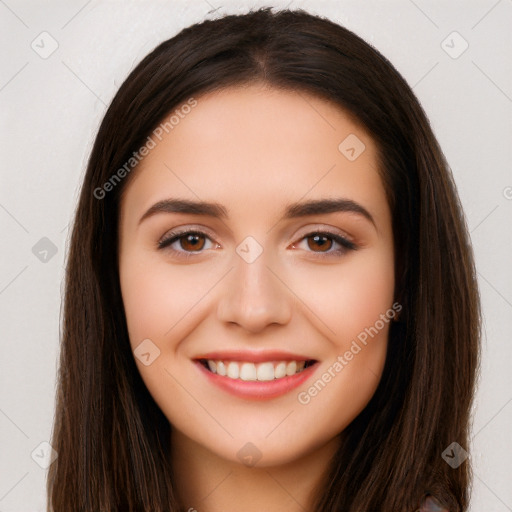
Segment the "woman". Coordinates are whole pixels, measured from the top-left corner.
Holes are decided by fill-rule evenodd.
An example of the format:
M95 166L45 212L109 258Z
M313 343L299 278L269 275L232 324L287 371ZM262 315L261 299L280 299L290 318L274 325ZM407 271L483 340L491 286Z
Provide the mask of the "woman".
M57 409L52 444L60 456L49 469L49 510L201 510L421 511L467 511L470 479L469 461L464 460L479 348L479 307L472 251L452 176L424 113L409 87L389 62L355 34L327 20L299 11L262 10L193 25L159 46L136 67L118 91L101 124L88 165L75 220L68 261Z

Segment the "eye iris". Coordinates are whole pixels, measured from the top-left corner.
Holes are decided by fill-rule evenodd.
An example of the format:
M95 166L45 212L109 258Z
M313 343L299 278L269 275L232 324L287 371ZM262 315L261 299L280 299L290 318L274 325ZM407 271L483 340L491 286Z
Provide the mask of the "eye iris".
M331 248L332 244L332 240L324 235L316 235L308 237L308 248L313 249L312 245L310 242L311 239L320 247L320 251L323 252L327 251Z
M188 234L188 235L181 237L181 245L183 249L188 251L192 250L201 250L203 247L205 242L204 240L204 236L199 234ZM187 244L191 245L187 247Z

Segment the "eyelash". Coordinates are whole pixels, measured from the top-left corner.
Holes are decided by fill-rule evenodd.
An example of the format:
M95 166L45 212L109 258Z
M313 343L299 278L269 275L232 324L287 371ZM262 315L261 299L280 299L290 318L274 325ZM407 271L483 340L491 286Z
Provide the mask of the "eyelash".
M357 246L346 238L334 233L327 231L313 231L303 236L299 242L316 235L320 235L331 239L343 248L327 252L321 252L309 251L321 258L330 258L342 255L349 251L356 250ZM179 257L187 259L187 258L194 257L194 254L200 254L204 251L191 252L180 250L170 249L169 246L187 235L195 235L204 236L211 240L211 238L204 232L196 230L185 230L187 231L175 232L171 232L157 243L157 248L160 250L168 248Z

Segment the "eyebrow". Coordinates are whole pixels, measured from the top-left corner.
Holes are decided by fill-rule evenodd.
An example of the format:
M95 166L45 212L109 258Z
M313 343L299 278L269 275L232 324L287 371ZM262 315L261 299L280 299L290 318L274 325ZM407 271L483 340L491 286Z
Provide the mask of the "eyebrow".
M368 220L376 227L375 220L366 208L353 200L342 198L337 198L333 199L325 199L311 200L304 202L297 202L287 205L282 219L292 219L315 215L343 212L354 213L360 215ZM157 202L146 211L139 220L139 224L144 220L156 214L163 213L178 213L208 216L220 219L226 219L229 217L227 209L222 205L218 203L201 201L195 201L184 199L166 199Z

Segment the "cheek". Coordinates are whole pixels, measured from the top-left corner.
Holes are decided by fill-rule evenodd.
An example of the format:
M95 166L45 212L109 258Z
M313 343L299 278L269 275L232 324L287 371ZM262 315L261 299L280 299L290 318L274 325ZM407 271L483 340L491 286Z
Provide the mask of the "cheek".
M190 428L189 414L190 408L189 397L177 382L186 382L189 363L180 351L181 342L185 340L202 314L202 299L212 285L207 283L214 277L189 266L170 265L164 261L155 261L143 254L135 252L125 253L120 264L120 282L130 343L140 375L153 398L167 417L184 425L185 430ZM149 361L138 355L150 353ZM192 387L187 383L187 389Z
M393 253L390 249L357 254L354 258L339 266L322 269L313 276L307 273L297 274L300 284L299 288L315 315L311 316L330 344L325 346L324 358L315 379L298 392L298 401L311 417L322 419L322 424L332 426L332 433L344 429L366 405L373 395L379 383L386 358L389 329L395 314L393 307L394 289L394 276Z
M132 345L145 338L163 339L167 336L170 343L175 337L170 335L169 331L179 324L184 317L199 303L207 290L208 277L191 266L172 266L161 261L141 264L143 257L127 256L120 268L120 278L122 295L129 334Z
M291 278L294 282L294 289L313 314L308 316L337 350L346 350L346 346L366 328L373 326L392 306L394 294L394 267L392 250L372 251L351 254L342 264L295 271Z
M368 258L362 259L352 268L350 273L342 283L342 287L338 312L338 325L340 332L343 332L343 338L349 337L352 339L381 319L381 315L385 315L390 309L393 303L394 289L394 274L392 258L377 258L370 255ZM378 322L379 330L383 330L382 323ZM333 317L336 314L332 310Z
M319 315L329 328L325 335L331 343L328 354L314 379L298 392L297 400L302 410L302 418L307 424L310 418L315 418L318 423L327 427L321 437L326 439L344 429L365 407L375 392L379 383L386 358L389 329L395 313L393 307L394 285L393 254L390 250L359 256L344 267L340 266L335 276L318 274L308 300L316 306ZM316 425L312 423L309 428L315 429ZM320 294L321 288L328 292ZM335 287L329 284L336 281Z

